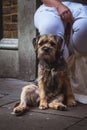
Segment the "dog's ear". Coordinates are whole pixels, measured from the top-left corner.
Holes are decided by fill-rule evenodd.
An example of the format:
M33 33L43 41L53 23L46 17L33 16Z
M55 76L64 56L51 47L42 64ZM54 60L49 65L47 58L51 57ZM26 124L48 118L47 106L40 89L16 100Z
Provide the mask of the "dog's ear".
M32 39L32 43L34 47L35 49L36 47L36 38L34 38Z
M55 38L58 46L57 47L56 58L57 60L59 56L60 58L61 54L61 50L63 42L63 38L62 38L59 36L55 35Z
M63 38L59 37L59 48L61 49L63 42Z
M32 43L36 52L37 49L38 41L39 41L40 35L38 36L34 38L33 37Z
M62 39L61 37L56 35L56 39L58 46L59 49L61 49L63 41L63 37Z

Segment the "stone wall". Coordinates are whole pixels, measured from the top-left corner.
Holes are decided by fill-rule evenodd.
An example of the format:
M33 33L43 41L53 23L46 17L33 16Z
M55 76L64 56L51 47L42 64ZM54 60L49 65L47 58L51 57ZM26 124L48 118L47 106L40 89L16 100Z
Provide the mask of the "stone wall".
M17 27L18 29L17 24L17 17L18 13L17 15L18 10L16 9L18 9L17 5L17 1L19 0L3 0L3 6L2 4L3 8L3 37L6 38L17 38L18 37L17 34L17 29L18 31Z

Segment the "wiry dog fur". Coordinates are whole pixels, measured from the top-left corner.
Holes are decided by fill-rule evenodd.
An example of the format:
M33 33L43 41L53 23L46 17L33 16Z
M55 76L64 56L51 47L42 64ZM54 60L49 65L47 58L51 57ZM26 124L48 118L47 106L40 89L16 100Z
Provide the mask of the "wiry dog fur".
M38 85L32 84L29 85L24 87L21 94L20 104L13 109L14 113L19 113L23 112L28 109L28 105L35 105L39 103L39 108L42 109L51 108L53 109L66 110L67 106L72 106L76 105L75 99L72 91L70 81L69 79L67 65L63 57L62 51L61 50L62 42L62 38L58 36L49 34L50 35L43 35L38 37L33 40L34 47L37 55L38 61Z

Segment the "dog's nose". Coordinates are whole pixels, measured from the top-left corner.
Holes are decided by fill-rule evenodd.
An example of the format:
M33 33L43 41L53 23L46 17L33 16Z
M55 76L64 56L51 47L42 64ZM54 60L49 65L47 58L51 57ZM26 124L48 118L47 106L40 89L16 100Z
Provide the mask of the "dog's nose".
M47 53L49 52L50 48L45 47L41 49L43 50L43 51Z

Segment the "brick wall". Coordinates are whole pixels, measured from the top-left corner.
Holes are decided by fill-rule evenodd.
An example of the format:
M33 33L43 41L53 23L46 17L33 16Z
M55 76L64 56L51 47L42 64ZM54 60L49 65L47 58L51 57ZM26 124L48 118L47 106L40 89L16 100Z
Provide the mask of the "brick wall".
M17 24L17 11L18 13L17 8L18 8L17 5L17 1L19 0L3 0L3 37L6 38L17 38L17 29L18 31L17 27L18 29Z

